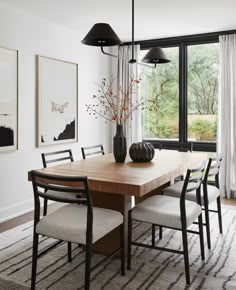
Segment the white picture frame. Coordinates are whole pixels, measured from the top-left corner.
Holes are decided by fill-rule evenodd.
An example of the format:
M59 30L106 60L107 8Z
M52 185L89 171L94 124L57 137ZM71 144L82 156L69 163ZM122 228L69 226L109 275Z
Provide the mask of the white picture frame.
M43 56L37 55L37 147L41 146L61 144L71 142L77 142L78 138L77 136L78 120L78 64Z
M14 151L18 149L18 50L2 47L0 47L0 153L3 152Z

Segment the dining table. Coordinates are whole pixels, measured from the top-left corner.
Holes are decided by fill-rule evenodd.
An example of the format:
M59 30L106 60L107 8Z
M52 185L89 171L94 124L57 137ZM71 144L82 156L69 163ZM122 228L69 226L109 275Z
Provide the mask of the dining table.
M199 166L208 159L208 155L204 152L181 152L174 150L155 150L155 157L149 162L134 162L127 156L124 163L116 163L112 153L86 159L55 165L50 167L37 169L37 171L53 175L70 176L87 176L92 200L93 206L106 208L116 210L122 213L124 217L125 243L125 249L127 252L128 216L128 211L137 203L154 194L160 194L162 189L174 183L175 178L185 173L189 169ZM94 251L105 254L109 254L115 249L119 247L119 230L117 229L95 243L93 247ZM28 180L31 181L30 171L28 175Z

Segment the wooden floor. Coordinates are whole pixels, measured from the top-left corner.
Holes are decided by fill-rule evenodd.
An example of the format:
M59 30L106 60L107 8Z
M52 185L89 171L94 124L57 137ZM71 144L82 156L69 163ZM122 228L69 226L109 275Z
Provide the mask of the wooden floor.
M226 205L235 206L236 206L236 199L232 199L222 198L221 199L222 204Z
M19 225L23 224L33 219L33 212L31 212L26 214L25 214L7 221L2 223L0 223L0 233L15 227ZM222 204L226 205L235 206L236 206L236 199L231 199L221 198ZM53 204L49 206L49 211L52 210L53 210L58 206L55 204Z

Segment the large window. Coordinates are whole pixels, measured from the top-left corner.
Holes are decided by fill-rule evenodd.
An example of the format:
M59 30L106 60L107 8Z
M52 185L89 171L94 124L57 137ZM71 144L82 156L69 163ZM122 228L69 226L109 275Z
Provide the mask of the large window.
M165 39L141 43L141 57L145 54L150 47L159 46L164 50L171 63L157 65L156 69L152 69L148 68L142 69L141 93L142 97L148 96L156 100L158 104L156 111L142 111L142 121L143 139L155 143L155 141L161 141L167 144L176 144L176 140L182 143L193 142L193 146L194 150L210 151L216 151L217 117L218 80L219 68L219 50L218 35L208 36L203 34L198 38L197 36Z
M179 47L172 47L163 49L171 61L171 62L165 65L159 65L154 69L144 68L142 74L143 81L142 79L141 93L144 98L147 97L155 100L158 104L157 110L153 111L142 111L142 124L143 138L147 138L170 139L177 140L179 135ZM141 51L142 57L148 52L145 50Z
M188 90L187 100L188 104L188 139L192 141L216 141L217 123L218 76L219 68L219 43L214 43L212 44L205 44L188 46L188 71L187 78L188 82L187 86Z

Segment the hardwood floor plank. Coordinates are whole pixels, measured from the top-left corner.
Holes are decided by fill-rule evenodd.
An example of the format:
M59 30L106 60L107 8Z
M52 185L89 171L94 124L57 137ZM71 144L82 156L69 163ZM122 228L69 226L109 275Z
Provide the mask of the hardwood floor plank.
M234 206L236 206L236 199L221 198L221 203L225 205Z

